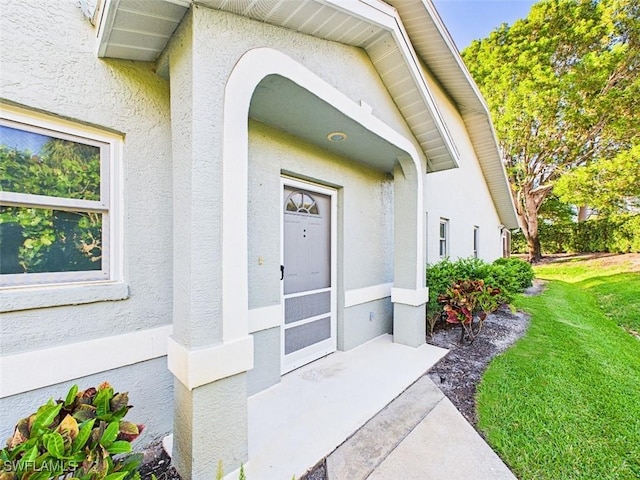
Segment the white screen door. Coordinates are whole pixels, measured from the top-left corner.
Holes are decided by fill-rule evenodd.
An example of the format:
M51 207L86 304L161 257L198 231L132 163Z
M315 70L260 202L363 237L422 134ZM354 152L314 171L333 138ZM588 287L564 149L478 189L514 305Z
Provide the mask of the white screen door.
M334 264L332 257L332 196L314 191L311 186L305 185L303 189L293 185L285 185L283 199L283 300L284 304L283 333L283 354L282 369L284 373L310 362L335 350L335 319L333 274Z

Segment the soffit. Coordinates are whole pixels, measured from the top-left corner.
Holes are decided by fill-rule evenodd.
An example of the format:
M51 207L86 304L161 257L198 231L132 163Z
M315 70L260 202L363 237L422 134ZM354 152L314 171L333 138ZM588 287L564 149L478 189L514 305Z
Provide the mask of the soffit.
M362 48L366 50L385 85L404 117L426 156L429 171L438 171L457 167L458 153L419 70L419 62L399 25L395 10L385 3L375 0L345 2L338 0L201 0L196 4L229 12L317 37ZM167 7L166 17L155 15L156 6L168 0L156 0L151 4L144 0L110 0L105 8L99 55L142 60L154 60L161 52L161 45L173 24L168 21L171 13L174 20L184 14L183 6L173 3ZM131 25L131 11L142 24L135 30ZM152 25L154 21L164 29L155 33ZM148 10L146 15L140 12L145 6ZM111 19L113 25L103 27Z
M188 0L103 0L99 24L98 36L99 40L98 57L116 58L143 61L155 61L163 50L192 2Z

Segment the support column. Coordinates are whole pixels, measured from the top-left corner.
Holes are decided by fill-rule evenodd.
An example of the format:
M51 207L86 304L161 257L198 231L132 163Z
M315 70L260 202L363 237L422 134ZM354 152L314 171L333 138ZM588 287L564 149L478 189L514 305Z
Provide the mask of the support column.
M417 348L426 342L426 304L428 300L428 290L425 286L424 244L423 225L423 187L421 166L409 157L399 158L399 163L394 169L394 284L391 297L394 307L393 330L394 342Z
M171 92L171 119L173 150L173 255L174 277L173 333L168 346L168 367L175 376L173 462L182 477L194 480L215 478L218 462L222 460L225 471L232 471L248 459L248 426L246 372L253 367L253 342L248 333L247 314L248 310L247 293L239 284L233 290L228 284L234 279L225 277L224 272L233 263L241 270L246 263L246 248L242 259L224 249L229 237L246 239L246 224L238 223L225 231L224 222L229 215L229 206L225 204L223 190L224 164L223 155L224 81L233 67L232 58L227 65L216 65L210 53L215 50L202 27L207 9L192 8L187 14L169 49ZM236 217L247 213L233 211Z

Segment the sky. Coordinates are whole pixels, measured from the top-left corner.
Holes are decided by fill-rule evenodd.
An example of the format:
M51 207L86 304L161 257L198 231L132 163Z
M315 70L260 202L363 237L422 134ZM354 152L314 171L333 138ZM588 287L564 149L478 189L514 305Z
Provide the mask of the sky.
M526 17L532 5L537 2L533 0L432 0L436 8L460 52L475 39L479 39L487 37L489 33L504 23L512 24L518 19Z

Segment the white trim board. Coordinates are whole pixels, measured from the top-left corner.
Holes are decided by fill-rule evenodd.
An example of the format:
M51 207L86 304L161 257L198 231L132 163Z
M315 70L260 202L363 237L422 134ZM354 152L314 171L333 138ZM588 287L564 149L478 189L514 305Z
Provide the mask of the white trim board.
M2 374L0 381L0 398L6 397L48 386L164 356L167 354L167 341L172 332L172 325L76 343L0 357L0 370Z
M227 342L244 337L248 332L248 314L247 217L236 212L247 212L248 184L248 118L251 99L256 88L262 79L271 74L276 74L289 79L318 97L371 132L407 153L406 166L413 169L417 182L415 194L420 206L423 195L423 184L421 162L421 154L413 143L331 85L285 54L271 48L261 47L247 51L237 62L227 81L224 100L223 152L222 219L222 301L224 314L223 321L223 342ZM424 285L424 267L422 259L422 207L416 210L417 235L415 240L419 254L414 273L416 285Z
M429 299L429 289L427 287L416 289L392 288L391 295L392 302L402 304L413 306L420 306L426 304Z
M272 305L272 306L250 309L248 313L249 333L253 333L264 330L280 326L282 321L283 313L282 304Z
M187 388L192 390L197 387L211 383L217 380L253 369L253 353L254 347L253 338L250 334L242 338L207 347L188 349L169 336L168 343L168 368L179 381Z
M27 286L3 289L0 292L0 313L69 305L75 305L99 302L124 300L129 298L129 286L124 283L93 283L79 283L64 285Z
M366 303L384 298L390 297L392 291L393 283L385 283L362 288L345 291L344 307L346 308Z

